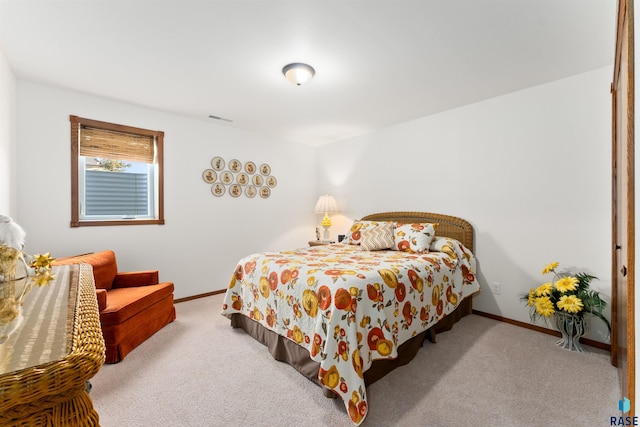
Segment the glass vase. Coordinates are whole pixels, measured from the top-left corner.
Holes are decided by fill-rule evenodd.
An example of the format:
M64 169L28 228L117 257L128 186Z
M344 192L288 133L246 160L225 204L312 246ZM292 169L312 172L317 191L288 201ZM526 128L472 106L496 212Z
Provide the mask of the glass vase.
M10 336L19 327L23 320L20 297L18 295L18 290L21 284L27 279L19 281L13 280L0 282L0 345L4 343Z
M561 334L561 340L556 341L556 345L571 351L583 352L587 352L580 342L580 338L586 333L586 323L583 317L571 314L559 312L555 313L556 324L557 328Z

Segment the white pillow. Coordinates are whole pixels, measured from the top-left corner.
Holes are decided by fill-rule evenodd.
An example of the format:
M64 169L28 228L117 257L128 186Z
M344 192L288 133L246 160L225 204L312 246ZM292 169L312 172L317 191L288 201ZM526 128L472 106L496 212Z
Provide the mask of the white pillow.
M400 251L412 253L419 253L428 252L431 243L435 235L435 229L437 224L431 223L417 223L409 224L395 223L394 234L394 249Z

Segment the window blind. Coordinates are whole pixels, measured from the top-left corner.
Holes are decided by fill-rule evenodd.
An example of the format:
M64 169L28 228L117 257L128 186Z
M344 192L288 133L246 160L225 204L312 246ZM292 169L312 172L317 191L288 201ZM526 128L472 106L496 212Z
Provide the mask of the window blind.
M86 216L99 215L140 216L149 216L149 200L148 175L143 173L126 173L92 170L87 170L85 177L85 205L84 210Z
M81 124L80 129L79 155L88 157L119 160L126 160L134 162L141 162L150 164L154 163L154 152L155 154L154 139L152 136L140 135L93 128Z

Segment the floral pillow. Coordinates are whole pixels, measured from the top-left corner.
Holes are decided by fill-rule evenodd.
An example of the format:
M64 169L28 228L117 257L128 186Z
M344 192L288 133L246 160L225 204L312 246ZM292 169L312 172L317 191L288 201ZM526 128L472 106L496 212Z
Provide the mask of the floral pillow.
M378 224L378 226L368 227L362 230L361 233L360 245L362 250L366 250L370 251L377 250L390 249L394 247L395 241L394 239L393 224L388 222L383 222Z
M435 235L435 229L438 224L430 223L417 223L409 224L395 223L394 236L394 249L400 251L412 253L418 253L429 252L430 245Z
M392 223L388 222L370 221L356 220L353 224L343 242L354 245L360 245L362 241L362 233L366 230L371 230L379 227L384 224L388 224L392 226Z
M469 250L465 248L463 244L457 240L451 238L445 237L435 237L430 245L430 252L441 252L445 253L454 259L459 259L463 258L470 259Z

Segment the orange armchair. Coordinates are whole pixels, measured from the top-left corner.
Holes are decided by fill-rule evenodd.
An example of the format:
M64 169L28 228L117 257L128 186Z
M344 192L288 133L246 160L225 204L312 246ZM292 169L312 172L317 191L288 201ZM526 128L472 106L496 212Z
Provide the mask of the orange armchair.
M106 347L106 363L118 363L132 350L176 318L173 296L174 284L170 282L159 283L158 271L118 272L115 254L111 249L100 252L56 259L54 265L87 263L92 264L102 330Z

